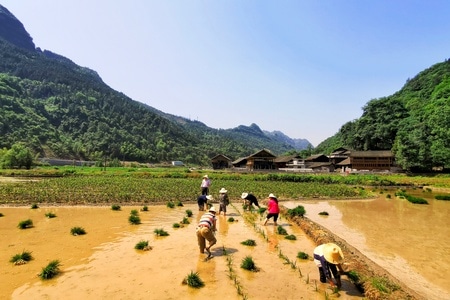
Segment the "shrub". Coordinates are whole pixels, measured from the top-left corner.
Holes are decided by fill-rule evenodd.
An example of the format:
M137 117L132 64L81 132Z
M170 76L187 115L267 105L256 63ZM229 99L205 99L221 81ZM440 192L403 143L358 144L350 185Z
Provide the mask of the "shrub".
M3 217L5 215L2 213L0 213L0 217Z
M35 209L39 208L38 204L35 203L31 205L31 209Z
M236 220L232 217L229 217L227 221L229 222L233 222Z
M71 234L75 236L79 235L83 235L87 233L86 232L84 228L80 227L73 227L71 230Z
M37 275L41 278L46 280L52 278L58 274L59 274L60 270L59 271L60 262L57 260L52 260L47 266L43 268L41 273Z
M184 217L182 221L180 222L183 224L190 224L190 222L187 217Z
M318 215L322 215L327 216L329 215L329 213L325 211L321 211L323 212L319 212Z
M148 211L148 206L144 206L142 209L142 211Z
M181 224L177 223L173 223L172 227L175 228L180 228L181 226Z
M44 215L48 218L55 218L56 216L57 215L51 212L48 213L47 213Z
M31 255L31 252L26 251L22 251L24 252L14 255L10 260L10 262L15 264L16 265L20 265L24 264L33 259Z
M246 240L240 243L243 245L250 246L256 246L256 244L255 240L249 239Z
M241 264L241 268L246 269L244 270L254 271L258 271L258 269L255 264L251 256L247 256L242 260Z
M111 209L115 211L120 211L121 210L121 206L119 205L113 205L112 204Z
M25 229L33 227L33 223L31 219L29 219L19 222L18 227L18 228L23 229Z
M155 235L160 236L167 236L169 235L168 232L167 233L164 229L160 228L161 229L155 229L154 231Z
M134 209L132 210L131 210L130 214L133 215L137 216L139 214L138 211L139 210Z
M148 241L142 240L140 241L136 244L134 248L137 250L142 250L147 251L152 249L153 248L149 246Z
M168 201L166 205L168 208L174 208L175 206L175 205L172 201Z
M185 212L186 212L187 217L192 217L193 213L192 210L187 209Z
M304 207L300 205L293 209L288 209L287 213L290 218L298 216L303 217L306 212Z
M178 200L176 206L183 207L184 206L182 202L180 201L182 200Z
M304 260L305 260L309 259L309 255L307 253L300 251L299 253L298 251L297 258Z
M133 225L136 225L141 224L141 220L139 216L137 215L131 214L128 219L129 223Z
M437 195L436 194L435 199L440 200L446 200L446 201L450 200L450 195Z
M184 278L183 283L191 287L196 288L200 288L204 286L204 283L199 276L200 275L196 272L191 271L188 275Z

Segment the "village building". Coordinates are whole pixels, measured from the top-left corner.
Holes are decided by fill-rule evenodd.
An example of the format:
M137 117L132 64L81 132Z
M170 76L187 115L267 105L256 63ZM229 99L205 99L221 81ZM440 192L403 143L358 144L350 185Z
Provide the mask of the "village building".
M222 169L231 168L232 166L232 160L226 156L221 154L219 154L211 158L211 162L213 169Z
M305 166L308 168L312 169L313 172L334 172L334 167L333 165L330 161L329 157L323 154L315 154L317 155L312 155L309 157L305 159Z
M277 157L268 150L264 149L246 157L242 157L233 161L224 155L217 155L210 160L214 169L227 168L231 167L235 169L248 170L276 170L290 172L333 172L338 171L347 173L361 171L399 171L395 164L395 159L393 153L388 150L355 151L345 147L341 147L333 151L329 156L322 154L316 154L304 159L298 154L282 156Z
M234 168L250 170L272 170L276 168L274 161L276 156L266 149L263 149L247 157L240 158L232 162Z

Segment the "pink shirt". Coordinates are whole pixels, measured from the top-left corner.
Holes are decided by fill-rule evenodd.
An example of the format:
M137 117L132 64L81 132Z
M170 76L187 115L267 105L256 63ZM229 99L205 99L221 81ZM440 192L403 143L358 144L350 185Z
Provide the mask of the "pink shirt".
M203 179L201 185L202 189L204 187L210 187L211 183L212 182L208 179Z
M272 198L269 198L268 205L268 212L271 213L278 213L280 212L279 207L279 206L276 200Z

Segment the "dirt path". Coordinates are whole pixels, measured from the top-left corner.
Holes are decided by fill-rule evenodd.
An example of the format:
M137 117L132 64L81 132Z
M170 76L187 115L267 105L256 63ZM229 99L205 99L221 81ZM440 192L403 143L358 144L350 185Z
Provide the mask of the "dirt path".
M326 285L318 282L318 273L312 261L301 261L295 257L301 251L311 254L315 244L298 226L289 224L284 218L279 222L289 233L296 235L297 240L290 241L275 233L273 225L260 226L258 215L256 225L247 222L241 212L238 204L236 208L230 207L228 216L220 216L218 223L217 244L213 249L214 258L205 262L204 255L199 253L195 235L196 222L199 217L196 206L191 204L171 209L164 206L150 206L148 212L139 212L143 224L130 226L128 219L130 211L142 207L122 207L122 211L112 211L110 207L44 207L34 210L27 208L10 208L0 207L0 212L4 214L0 221L0 299L61 299L61 294L66 299L193 299L219 296L226 299L362 299L362 296L344 275L342 290L337 295ZM48 262L55 259L60 260L62 274L51 280L43 281L36 276ZM194 289L182 284L183 279L192 271L197 272L206 285L202 288ZM8 262L11 257L24 250L31 251L34 259L26 265L16 266ZM239 267L244 256L251 256L260 272L251 272ZM195 212L189 225L175 230L171 224L181 222L187 208ZM133 248L140 240L148 240L152 251L138 251ZM26 230L16 229L20 221L29 218L33 219L34 227ZM82 236L70 236L70 229L75 226L86 228L87 234ZM160 227L171 235L157 238L152 231ZM246 239L255 239L257 246L251 247L239 244ZM58 217L51 219L45 218L45 212L54 212ZM279 256L287 258L294 266L288 263ZM235 222L227 222L229 217L233 217Z

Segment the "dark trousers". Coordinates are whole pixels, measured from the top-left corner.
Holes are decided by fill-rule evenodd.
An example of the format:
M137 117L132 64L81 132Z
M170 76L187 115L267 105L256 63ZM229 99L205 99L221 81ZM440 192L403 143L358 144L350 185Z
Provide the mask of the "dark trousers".
M332 276L336 279L340 278L340 275L337 269L336 265L332 264L328 264L329 272L334 275ZM320 280L322 283L326 283L327 281L327 280L323 267L319 267Z

